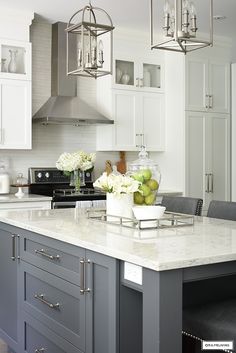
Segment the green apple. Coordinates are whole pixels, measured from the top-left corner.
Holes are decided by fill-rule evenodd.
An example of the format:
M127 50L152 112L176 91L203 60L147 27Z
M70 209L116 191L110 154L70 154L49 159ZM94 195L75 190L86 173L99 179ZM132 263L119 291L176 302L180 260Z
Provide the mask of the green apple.
M158 180L153 179L151 179L147 181L146 184L152 191L158 190L159 184L157 181Z
M142 193L142 194L144 197L148 196L151 192L151 190L147 185L143 184L141 185L140 185L139 189Z
M155 201L156 196L155 193L152 193L145 197L145 201L144 199L146 205L152 205Z
M143 176L145 181L149 180L150 178L151 180L152 174L152 173L150 169L144 169L140 171Z
M144 182L144 176L140 173L135 173L137 174L133 174L132 177L134 179L142 183Z
M144 196L139 192L135 192L134 195L134 203L136 204L140 204L140 205L144 203Z

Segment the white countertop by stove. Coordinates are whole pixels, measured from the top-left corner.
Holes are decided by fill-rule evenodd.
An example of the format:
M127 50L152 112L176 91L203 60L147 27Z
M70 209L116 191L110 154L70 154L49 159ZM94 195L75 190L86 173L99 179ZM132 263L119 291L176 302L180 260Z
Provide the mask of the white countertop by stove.
M0 211L0 221L15 226L32 231L65 242L116 258L158 271L231 261L236 260L236 222L212 219L204 217L195 217L194 225L180 228L165 229L159 230L147 230L141 231L144 239L140 240L138 230L129 229L88 219L81 214L83 211L79 209L61 209L57 210ZM150 237L150 235L156 237L153 239L145 239L145 237Z
M0 203L7 203L24 202L28 202L45 201L51 201L52 199L52 197L39 195L31 194L24 194L24 196L20 198L15 196L15 194L7 194L5 195L0 195Z

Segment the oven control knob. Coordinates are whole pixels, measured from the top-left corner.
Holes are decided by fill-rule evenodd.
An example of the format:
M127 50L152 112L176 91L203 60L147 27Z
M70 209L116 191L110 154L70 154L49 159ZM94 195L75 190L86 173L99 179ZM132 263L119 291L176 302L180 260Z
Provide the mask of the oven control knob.
M50 175L49 172L46 172L45 175L46 178L49 178Z
M42 173L40 171L38 174L37 172L37 176L40 180L42 177Z

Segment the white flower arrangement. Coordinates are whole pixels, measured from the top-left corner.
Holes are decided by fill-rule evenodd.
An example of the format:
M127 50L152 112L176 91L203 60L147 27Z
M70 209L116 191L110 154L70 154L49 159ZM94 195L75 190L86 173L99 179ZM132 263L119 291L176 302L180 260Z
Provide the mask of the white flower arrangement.
M113 193L118 195L121 194L131 194L135 192L139 191L139 186L142 184L138 181L133 179L132 177L120 174L120 175L111 174L109 175L105 172L94 182L93 186L99 188L108 193Z
M94 165L95 160L96 158L96 154L94 153L86 153L83 151L76 151L78 152L70 153L66 153L66 152L60 155L59 159L57 160L56 165L57 169L61 170L65 172L70 173L76 170L87 171L85 170L91 169Z

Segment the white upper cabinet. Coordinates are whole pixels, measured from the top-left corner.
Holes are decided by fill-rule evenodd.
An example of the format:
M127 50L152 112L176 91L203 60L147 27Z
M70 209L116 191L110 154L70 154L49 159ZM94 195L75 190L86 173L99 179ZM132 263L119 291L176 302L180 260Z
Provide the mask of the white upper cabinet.
M195 58L193 55L186 58L186 110L197 111L202 111L222 113L230 113L230 68L229 63L222 61L215 61L211 59L207 59Z
M150 92L160 92L164 90L163 83L163 62L161 61L154 60L148 56L140 60L139 58L134 59L133 60L134 56L125 56L122 54L117 54L114 61L114 65L113 88L123 89L127 89L141 91L139 90Z
M31 131L32 127L31 122L32 118L31 109L31 102L32 98L31 89L31 81L16 80L0 79L0 149L31 149Z
M130 40L123 38L114 41L113 75L108 77L103 77L97 81L97 107L100 112L110 119L114 120L114 125L97 127L97 151L135 151L139 150L141 145L145 145L148 151L163 151L165 148L165 105L164 82L164 53L152 52L148 46L146 41L141 42L136 39Z
M31 43L27 42L10 40L0 39L0 55L1 61L0 74L0 78L14 79L31 80Z
M118 151L122 150L129 151L135 151L139 150L141 145L145 145L148 151L163 151L165 147L165 127L164 104L164 95L156 93L147 93L130 90L117 90L113 89L112 96L112 113L111 115L114 120L114 125L110 126L99 126L97 129L97 150L111 150Z

